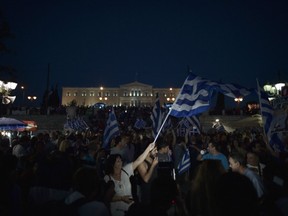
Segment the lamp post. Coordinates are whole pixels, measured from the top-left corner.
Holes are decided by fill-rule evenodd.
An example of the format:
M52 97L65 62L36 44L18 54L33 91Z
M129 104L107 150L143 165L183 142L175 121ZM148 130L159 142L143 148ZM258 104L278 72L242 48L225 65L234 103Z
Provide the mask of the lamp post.
M27 96L27 98L30 102L31 100L32 106L33 104L33 100L34 102L37 98L37 96ZM29 108L28 109L28 114L31 114L33 111L33 109ZM29 107L29 106L28 105L28 107Z
M22 108L24 106L25 94L25 88L22 84L21 88L22 92Z
M241 97L236 97L238 98L234 98L234 100L237 104L239 107L240 102L244 101L243 100L243 98Z
M101 85L100 87L100 91L99 94L100 92L99 99L101 102L103 99L103 89L104 89Z
M239 112L239 114L241 114L240 111L241 113L240 108L239 106L240 104L243 100L243 98L241 97L237 97L235 98L234 99L234 100L237 104L237 109Z

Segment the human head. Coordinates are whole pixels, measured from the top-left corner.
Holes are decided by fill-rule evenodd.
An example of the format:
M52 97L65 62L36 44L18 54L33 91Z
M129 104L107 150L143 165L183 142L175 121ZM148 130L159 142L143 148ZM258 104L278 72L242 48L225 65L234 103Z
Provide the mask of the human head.
M189 206L187 206L188 210L192 212L196 212L200 215L209 215L213 209L212 207L214 204L214 195L216 188L216 182L220 177L220 176L226 172L220 160L203 160L199 165L196 170L196 172L191 185L191 202Z
M70 143L68 139L63 139L65 140L62 140L59 146L59 151L63 152L67 152L65 151L70 147Z
M219 148L219 144L216 142L209 142L207 148L208 152L211 154L217 154L218 153L220 149Z
M157 147L154 148L154 149L149 152L148 156L152 158L152 159L156 157L158 152L157 149Z
M109 156L106 162L106 165L105 170L107 175L113 174L114 172L115 165L116 167L121 169L122 167L122 158L120 154L113 154Z
M239 172L241 168L241 167L245 167L246 165L246 161L244 156L238 152L232 152L229 156L229 160L230 168L235 172Z
M127 145L128 141L128 137L124 135L120 135L116 137L115 137L114 141L114 145L117 147L121 148L121 149L125 147Z
M254 166L258 166L259 162L259 156L257 155L258 154L252 151L248 151L246 155L247 164Z
M163 153L168 153L169 151L169 145L168 143L164 141L162 137L159 137L156 142L158 152Z

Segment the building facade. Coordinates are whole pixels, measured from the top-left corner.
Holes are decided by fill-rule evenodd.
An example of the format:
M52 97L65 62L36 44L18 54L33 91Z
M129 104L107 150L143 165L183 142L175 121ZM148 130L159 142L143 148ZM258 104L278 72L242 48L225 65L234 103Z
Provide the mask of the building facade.
M174 102L181 88L153 88L153 86L142 83L136 81L131 83L120 85L120 88L108 87L102 87L104 86L96 87L62 87L62 105L65 106L69 105L73 100L79 106L93 106L98 103L102 103L108 106L134 106L138 107L145 106L153 106L155 103L155 98L157 93L162 104L166 103L166 104Z

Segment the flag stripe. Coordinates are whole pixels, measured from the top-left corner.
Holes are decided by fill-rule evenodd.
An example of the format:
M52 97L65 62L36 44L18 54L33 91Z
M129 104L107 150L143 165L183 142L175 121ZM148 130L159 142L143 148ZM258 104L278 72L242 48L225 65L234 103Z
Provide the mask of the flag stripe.
M110 143L111 139L120 134L120 132L118 124L113 108L108 117L108 118L105 129L103 136L103 143L102 147L104 148L108 148Z
M180 117L191 116L199 114L206 111L210 108L210 103L213 91L219 91L225 95L231 97L235 98L241 96L246 96L255 91L255 90L245 88L235 84L224 84L211 81L200 77L190 73L183 85L176 99L171 108L171 115L176 117Z
M178 170L178 174L181 174L189 170L189 169L191 165L190 158L190 154L188 149L186 148L184 155L183 153L183 157L182 159L179 163L177 168Z
M257 79L257 83L258 91L259 101L262 117L262 119L264 131L267 137L269 145L273 148L272 149L279 151L284 151L285 148L282 142L277 133L272 133L274 116L274 110L270 103L268 99L268 95L266 93L259 85L258 81Z
M162 114L161 110L160 101L158 96L157 94L155 104L152 110L151 116L150 117L152 121L152 129L153 137L155 138L161 126L162 120Z

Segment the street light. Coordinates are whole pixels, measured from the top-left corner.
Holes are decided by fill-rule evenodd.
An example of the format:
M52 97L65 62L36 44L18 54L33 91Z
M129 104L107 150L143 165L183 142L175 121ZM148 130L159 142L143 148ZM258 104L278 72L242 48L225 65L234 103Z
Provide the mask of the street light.
M38 99L37 98L37 96L27 96L27 99L31 101Z
M239 106L240 102L242 102L243 100L243 98L241 97L236 97L238 98L234 98L234 100Z

